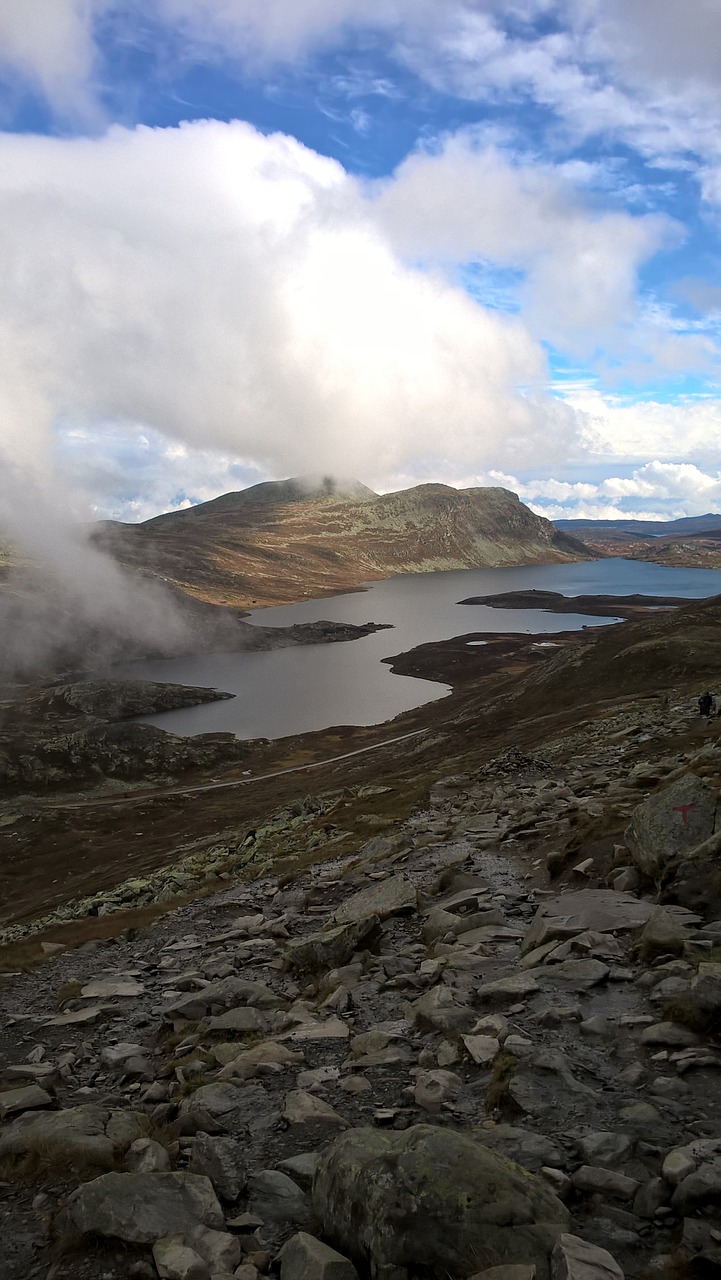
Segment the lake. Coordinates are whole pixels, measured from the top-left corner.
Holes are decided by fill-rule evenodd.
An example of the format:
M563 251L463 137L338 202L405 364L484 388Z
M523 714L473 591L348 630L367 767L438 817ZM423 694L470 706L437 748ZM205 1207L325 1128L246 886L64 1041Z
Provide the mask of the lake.
M178 734L229 731L244 739L259 737L277 738L340 725L368 725L386 722L402 712L449 695L447 685L393 674L381 660L425 643L474 632L559 632L587 626L613 625L614 619L461 605L457 601L470 596L528 589L551 590L569 596L588 594L642 594L700 598L721 593L721 571L668 567L611 557L582 563L475 569L399 576L371 584L363 591L251 612L248 622L279 627L321 620L391 623L393 628L350 642L287 648L258 653L228 653L123 664L113 668L113 675L212 687L236 694L234 700L163 713L143 720Z

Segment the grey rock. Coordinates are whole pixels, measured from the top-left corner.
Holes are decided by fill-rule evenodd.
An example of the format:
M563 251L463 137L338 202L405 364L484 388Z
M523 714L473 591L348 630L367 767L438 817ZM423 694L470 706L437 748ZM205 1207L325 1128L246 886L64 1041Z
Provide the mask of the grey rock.
M205 1261L214 1277L225 1272L231 1272L240 1261L241 1251L240 1241L225 1230L216 1230L202 1224L193 1224L185 1235L188 1242Z
M500 1051L500 1043L497 1038L485 1035L463 1035L461 1039L472 1061L478 1065L489 1066Z
M597 959L589 958L575 960L571 959L531 971L534 976L572 987L575 990L584 991L603 982L609 975L609 967Z
M92 1104L84 1104L57 1112L30 1112L22 1114L0 1133L0 1156L12 1155L21 1156L41 1147L49 1157L54 1155L70 1164L76 1159L85 1163L95 1164L100 1168L112 1168L117 1154L125 1151L135 1139L147 1135L148 1121L143 1112L127 1112L105 1108Z
M310 1214L308 1202L302 1188L285 1174L277 1170L263 1170L250 1179L249 1190L248 1211L258 1216L264 1224L273 1227L290 1225L303 1226L309 1222Z
M358 1280L357 1271L351 1262L326 1244L306 1233L300 1232L287 1241L278 1254L281 1265L281 1280Z
M642 1132L645 1128L652 1129L662 1123L662 1118L659 1112L653 1105L640 1101L621 1108L618 1114L618 1118L624 1125Z
M509 1264L490 1268L476 1274L471 1280L535 1280L537 1273L535 1264Z
M668 1185L664 1178L655 1177L640 1186L633 1201L633 1213L639 1217L650 1221L657 1215L659 1208L668 1205L669 1191Z
M461 917L436 905L427 915L422 926L421 937L425 943L430 944L439 938L443 937L447 934L455 932L455 927L461 924Z
M698 1043L699 1037L687 1027L671 1022L660 1022L645 1028L641 1035L641 1042L645 1045L675 1047L687 1047Z
M190 1021L198 1021L209 1014L219 1014L224 1010L240 1006L250 1006L263 1009L277 1009L283 1007L285 1002L263 983L246 980L236 976L230 976L210 983L200 990L182 996L163 1011L164 1018L169 1021L184 1019Z
M285 1173L305 1191L310 1192L313 1180L320 1156L317 1151L301 1153L278 1162L278 1168Z
M521 950L524 955L554 939L566 939L589 930L600 933L634 930L644 925L653 911L653 905L630 894L609 890L588 888L554 896L541 904L523 940Z
M443 1104L453 1101L460 1094L462 1087L462 1082L459 1076L452 1072L442 1069L418 1071L414 1093L414 1100L421 1109L431 1113L440 1111Z
M189 1171L208 1177L220 1198L230 1202L235 1201L244 1189L247 1182L247 1175L242 1143L236 1138L229 1136L220 1136L199 1132L193 1139L190 1154Z
M275 1109L272 1099L261 1085L238 1085L231 1083L219 1082L202 1086L182 1101L180 1111L182 1115L205 1113L226 1126L254 1128L264 1124Z
M686 1216L705 1204L718 1204L721 1197L721 1156L701 1165L701 1166L684 1178L677 1186L671 1198L671 1206L677 1213Z
M292 1126L301 1126L309 1124L318 1124L331 1125L335 1127L347 1127L348 1123L332 1106L321 1099L310 1093L300 1089L292 1091L286 1095L284 1104L283 1119Z
M694 1015L699 1022L704 1025L717 1021L721 1012L721 963L709 961L699 963L698 973L691 981L689 993L689 998Z
M619 1265L608 1251L571 1234L562 1234L558 1239L554 1248L552 1258L552 1280L624 1280L624 1274Z
M130 1146L126 1156L125 1167L127 1172L140 1173L170 1172L171 1164L168 1152L160 1143L149 1138L138 1138Z
M588 1194L598 1194L626 1200L632 1199L639 1187L638 1181L608 1168L596 1167L584 1165L573 1173L571 1179L574 1188Z
M5 1119L7 1116L53 1106L53 1099L46 1091L36 1084L32 1084L23 1087L7 1090L0 1092L0 1119Z
M191 1225L199 1222L217 1230L225 1226L222 1211L209 1179L192 1174L175 1172L149 1174L107 1173L81 1186L69 1196L68 1207L69 1218L79 1232L119 1238L131 1243L151 1243L169 1235L184 1234Z
M468 1275L478 1270L478 1264L535 1263L541 1280L549 1275L549 1256L556 1237L570 1224L569 1214L544 1183L462 1134L422 1124L399 1133L357 1128L338 1138L321 1156L313 1188L313 1206L327 1237L360 1266L439 1269L444 1274Z
M585 1164L597 1166L614 1168L624 1161L630 1158L633 1148L633 1140L628 1135L609 1131L596 1131L585 1136L578 1141L578 1151Z
M532 1172L540 1172L544 1167L559 1168L565 1164L565 1157L562 1151L550 1137L511 1125L499 1124L488 1130L480 1130L475 1139Z
M661 906L656 906L639 936L639 946L641 955L646 962L657 956L667 954L680 955L689 936L688 931L679 918Z
M696 1218L685 1218L683 1224L680 1251L682 1255L690 1256L694 1270L701 1270L704 1264L710 1275L716 1275L721 1267L721 1245L718 1227L713 1220L707 1221Z
M153 1244L153 1257L159 1277L163 1280L210 1280L210 1272L207 1264L196 1251L184 1242L182 1236L174 1235L162 1238Z
M380 922L377 916L369 916L360 920L338 926L327 931L310 934L290 942L286 950L287 963L292 970L299 973L321 973L348 963L357 949L362 946L369 947L379 938Z
M204 1029L211 1033L221 1033L234 1032L241 1035L249 1033L264 1033L268 1030L269 1024L267 1016L253 1006L239 1006L215 1017L211 1017L204 1020Z
M475 994L477 1002L483 1004L509 1004L523 1000L535 993L540 989L536 980L527 973L518 973L482 985L478 987Z
M352 896L335 912L334 919L339 924L360 921L368 917L376 916L381 921L398 914L404 914L417 909L417 895L415 887L409 879L401 873L370 885Z
M717 826L717 800L715 794L694 774L688 772L668 787L652 796L632 812L630 824L625 834L626 842L631 852L634 864L643 875L656 880L670 862L680 855L687 853L710 838Z
M133 1042L123 1042L106 1046L101 1050L100 1059L104 1066L114 1069L120 1067L128 1060L137 1057L143 1057L146 1051L145 1047Z
M452 1036L469 1030L474 1021L473 1010L459 1002L464 998L460 993L456 993L444 985L437 985L413 1003L413 1015L416 1022L422 1030L438 1031Z

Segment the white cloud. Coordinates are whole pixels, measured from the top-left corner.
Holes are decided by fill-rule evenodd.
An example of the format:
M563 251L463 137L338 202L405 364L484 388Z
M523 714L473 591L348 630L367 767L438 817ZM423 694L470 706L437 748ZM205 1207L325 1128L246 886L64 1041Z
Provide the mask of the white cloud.
M98 118L104 29L110 22L114 37L132 41L136 26L176 65L220 61L253 75L279 64L303 65L316 51L340 47L354 31L382 35L388 55L443 92L482 102L530 101L551 112L569 140L578 141L593 136L620 139L653 161L705 168L705 192L716 201L719 193L712 174L721 162L721 111L717 86L719 37L717 0L693 0L682 7L677 0L435 0L142 0L33 0L31 7L14 0L0 0L0 69L38 90L61 117ZM551 24L533 25L541 15L551 18Z
M710 461L717 464L721 461L721 399L714 397L691 399L674 403L647 400L627 405L604 396L598 390L581 388L566 395L567 402L585 415L585 431L589 456L608 458L660 457L674 463L687 460Z
M462 263L480 257L527 272L522 294L525 315L539 335L568 351L589 356L601 345L615 347L628 341L628 332L639 318L635 300L639 265L665 243L678 237L678 229L670 220L655 216L633 217L625 213L596 210L582 201L572 180L576 173L530 160L515 162L496 147L480 145L471 130L449 137L438 152L417 152L406 159L382 190L377 203L380 216L396 244L409 257L428 257Z
M695 465L663 462L657 458L620 475L612 473L590 481L568 481L551 478L525 479L521 476L492 470L483 477L483 483L495 483L515 491L534 510L550 519L577 518L612 520L630 517L647 520L666 520L708 513L721 507L721 468L706 471Z
M22 77L42 94L62 116L87 118L97 114L93 78L98 53L93 36L93 22L108 6L111 0L33 0L29 4L14 0L0 0L0 76Z
M484 310L445 279L402 264L373 220L371 207L341 167L284 136L263 137L248 125L201 122L172 130L114 129L98 140L0 136L0 271L5 282L0 304L0 448L27 467L48 468L56 422L75 429L137 422L197 450L216 449L278 474L322 468L364 475L397 469L410 459L437 455L439 437L451 466L522 456L527 463L573 451L578 415L542 392L545 357L520 322Z

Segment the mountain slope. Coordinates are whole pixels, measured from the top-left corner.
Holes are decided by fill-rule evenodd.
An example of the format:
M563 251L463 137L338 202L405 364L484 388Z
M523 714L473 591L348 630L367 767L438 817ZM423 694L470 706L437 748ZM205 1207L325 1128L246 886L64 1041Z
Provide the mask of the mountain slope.
M364 582L398 573L592 559L596 554L525 507L516 495L499 488L454 489L440 484L430 484L378 497L354 482L344 482L341 495L317 489L308 497L308 480L291 480L253 488L132 526L106 521L92 534L95 541L125 565L169 582L199 599L238 606L284 603L358 587Z

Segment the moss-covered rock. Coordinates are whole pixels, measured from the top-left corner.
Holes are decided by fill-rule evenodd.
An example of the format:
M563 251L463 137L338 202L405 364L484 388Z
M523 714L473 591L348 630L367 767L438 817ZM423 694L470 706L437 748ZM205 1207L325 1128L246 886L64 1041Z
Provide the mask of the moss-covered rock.
M440 1277L468 1277L488 1266L510 1263L534 1263L540 1280L549 1276L549 1257L558 1234L569 1229L570 1214L548 1188L532 1174L461 1134L433 1126L419 1125L402 1132L389 1133L367 1128L354 1129L338 1138L322 1156L314 1179L313 1206L326 1236L360 1267L423 1267L425 1273Z

